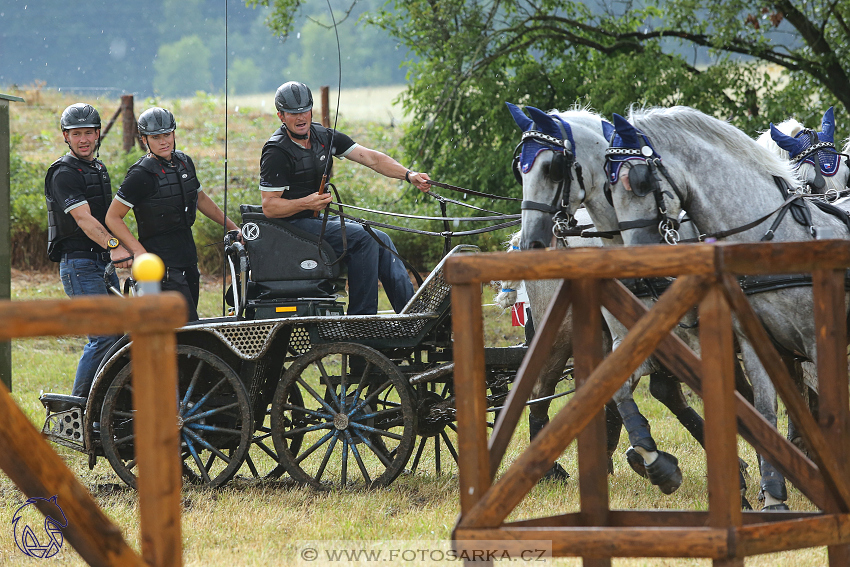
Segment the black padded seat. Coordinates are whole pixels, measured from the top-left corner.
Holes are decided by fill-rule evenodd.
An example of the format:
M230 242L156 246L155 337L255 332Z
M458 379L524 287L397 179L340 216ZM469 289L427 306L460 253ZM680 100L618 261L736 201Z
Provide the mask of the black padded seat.
M39 398L44 407L51 412L58 412L67 411L76 408L84 408L87 402L87 398L53 393L42 393Z
M331 265L337 258L329 243L323 242L321 248L317 247L318 237L300 229L281 219L270 219L263 214L261 206L242 204L240 208L243 224L243 236L251 268L251 275L248 287L248 300L261 299L333 298L345 285L342 277L340 264Z

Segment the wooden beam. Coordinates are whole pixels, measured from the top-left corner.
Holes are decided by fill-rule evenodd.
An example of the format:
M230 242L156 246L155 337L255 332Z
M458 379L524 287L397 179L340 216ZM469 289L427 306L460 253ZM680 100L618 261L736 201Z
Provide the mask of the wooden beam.
M608 527L683 527L687 526L704 527L708 526L709 516L709 511L677 510L610 510L608 516L609 522ZM502 527L508 528L521 527L586 527L590 526L580 512L574 512L557 515L503 523ZM742 525L769 523L824 516L823 512L779 511L764 512L758 511L744 511L742 515Z
M771 523L753 524L737 529L735 535L737 556L742 557L819 546L833 546L841 544L850 544L850 515L823 515L811 518L804 518Z
M452 286L452 320L454 336L454 352L463 354L455 357L455 392L458 432L458 456L461 516L468 513L490 487L490 474L486 426L486 394L483 327L481 307L481 284L467 284Z
M582 527L578 528L560 527L514 528L504 526L499 528L457 528L455 532L456 545L461 549L474 549L474 541L486 541L488 546L495 547L496 543L515 554L527 548L529 541L538 540L551 541L553 556L582 557L672 557L695 558L727 558L729 551L729 531L725 529L686 527L655 528L601 527Z
M754 447L763 454L796 486L819 508L826 509L832 501L817 466L796 447L776 430L740 393L735 392L735 405L740 434ZM661 341L655 355L664 365L696 393L702 396L701 360L679 338L671 334ZM603 304L626 328L632 328L639 318L648 311L647 307L635 297L618 281L610 280L604 283Z
M639 365L654 351L657 344L695 303L699 301L710 284L709 278L698 276L683 276L676 280L653 308L637 323L618 348L611 353L596 369L588 380L588 385L575 393L567 404L532 441L529 447L511 466L505 474L460 520L462 527L494 527L500 524L542 476L552 463L586 426L598 410L616 391ZM459 426L459 436L466 436L473 432Z
M145 564L123 538L120 529L104 514L88 491L30 422L13 400L4 385L0 384L0 467L27 497L48 498L57 494L57 503L65 514L69 525L63 529L63 535L86 562L94 566L128 565L141 566ZM55 508L39 506L43 513L55 513Z
M181 511L182 464L180 458L179 428L177 422L178 409L176 396L166 393L177 392L176 337L173 332L157 334L134 332L131 338L133 402L136 413L134 420L135 448L139 471L138 478L142 556L151 567L178 567L182 564Z
M598 526L607 526L609 508L608 475L599 473L607 470L606 433L604 406L600 405L596 414L579 434L577 442L579 473L579 485L581 514L587 524ZM573 308L574 330L573 336L574 348L574 377L577 390L588 387L588 378L603 359L602 328L602 321L599 297L599 280L583 279L574 283L576 300ZM583 567L611 567L610 558L583 557Z
M28 301L0 302L0 319L5 323L0 328L0 341L13 338L83 334L96 334L109 335L122 334L131 329L136 332L153 332L173 330L185 324L188 315L184 297L176 292L166 292L161 294L130 298L123 298L103 296L89 296L67 299Z
M541 325L535 329L535 334L529 349L520 366L503 408L500 412L489 440L490 463L489 467L491 478L495 476L522 412L546 362L555 340L570 306L570 293L571 285L568 280L563 280L547 308Z
M719 285L714 285L704 298L699 309L703 396L705 408L705 448L707 465L709 510L709 525L716 528L733 528L741 525L741 499L739 489L739 463L737 455L737 433L734 402L735 381L734 366L737 362L734 347L731 312Z
M825 438L782 361L767 332L739 286L735 278L727 274L723 278L724 290L735 311L739 323L785 404L788 414L800 431L810 448L810 457L817 465L823 476L825 484L837 503L841 512L850 512L850 480L843 474L835 453ZM846 378L846 357L843 365ZM841 348L841 353L845 352L846 346Z
M726 273L738 275L812 273L817 270L824 269L845 270L850 264L850 240L815 240L813 241L737 244L721 244L716 247L717 255L716 265Z
M555 249L524 251L507 255L503 253L488 253L446 259L445 274L448 283L482 283L500 279L558 279L651 277L681 275L706 275L714 273L715 252L711 246L703 245L657 246Z

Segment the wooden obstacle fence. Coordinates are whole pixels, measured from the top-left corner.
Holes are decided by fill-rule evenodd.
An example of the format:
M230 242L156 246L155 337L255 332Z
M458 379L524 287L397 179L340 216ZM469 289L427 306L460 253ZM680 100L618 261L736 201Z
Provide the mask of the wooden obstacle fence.
M458 549L473 553L475 540L497 541L505 550L518 552L527 540L551 540L554 556L582 556L585 567L611 566L611 557L660 557L711 558L715 567L742 567L746 556L817 546L828 546L829 567L850 566L850 412L846 348L845 270L850 266L850 241L825 240L800 243L710 244L534 251L512 254L494 253L448 259L444 272L452 288L461 513L452 535ZM603 406L646 357L653 354L704 400L708 495L708 511L658 511L610 510L609 503ZM563 279L563 283L550 304L489 439L486 428L484 345L481 311L481 284L495 280ZM738 285L737 275L812 273L820 398L818 421L813 417L764 329ZM537 376L568 307L572 306L576 393L498 480L493 480ZM774 429L734 388L733 313L749 338L810 449L809 458ZM822 512L741 512L736 436L739 432ZM580 512L509 522L504 521L571 442L577 438ZM650 310L615 278L666 277L678 278ZM689 309L699 304L701 358L670 332ZM620 347L603 359L600 305L630 329Z
M27 496L47 498L55 494L68 522L62 534L88 564L96 566L140 565L174 567L182 564L181 523L181 475L176 401L177 377L175 329L185 324L187 317L185 302L177 292L127 299L100 297L86 297L64 300L0 302L0 341L14 338L79 334L104 335L130 333L132 338L133 392L136 455L138 460L138 481L141 540L141 556L126 544L120 531L101 510L94 499L11 398L8 389L0 384L0 467ZM37 505L45 513L54 510Z

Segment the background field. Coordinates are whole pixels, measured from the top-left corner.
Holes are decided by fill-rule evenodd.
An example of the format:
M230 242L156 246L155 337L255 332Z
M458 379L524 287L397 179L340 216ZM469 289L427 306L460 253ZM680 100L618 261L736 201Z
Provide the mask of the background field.
M414 474L404 474L388 488L366 491L340 490L324 494L296 487L286 480L258 484L239 477L220 490L210 491L184 487L184 556L186 565L290 565L302 542L321 540L448 540L458 512L457 482L452 465L441 476L433 473L433 457L426 457L426 465ZM704 453L663 407L649 397L645 385L639 386L635 398L651 422L659 447L678 456L684 473L684 485L673 496L664 496L629 469L622 455L628 445L623 434L609 486L613 508L661 508L703 510L707 507ZM15 341L13 345L13 397L39 430L45 414L37 399L39 391L69 392L84 339L78 336ZM74 100L54 92L32 89L22 94L29 101L12 109L16 156L34 169L30 186L18 185L19 197L33 196L28 202L34 220L38 217L39 169L64 151L55 121L59 111ZM221 199L224 179L224 137L219 98L200 96L182 101L137 101L137 107L168 102L179 119L178 142L202 165L202 182L215 199ZM274 116L248 99L235 99L228 120L228 181L232 202L257 202L256 172L260 146L275 126ZM125 488L102 458L91 471L82 455L57 447L59 452L135 548L139 548L137 496ZM571 446L558 461L575 477L564 483L540 483L510 518L515 520L578 510L575 449ZM407 187L342 163L337 177L357 198L391 207L398 206ZM0 526L0 564L33 564L16 549L9 521L25 499L5 475L0 472ZM364 122L342 112L341 125L358 140L389 153L397 152L398 129L385 122ZM64 297L56 273L17 270L13 282L14 300ZM815 567L827 564L824 548L748 559L747 566ZM485 307L488 346L504 346L521 342L523 336L497 307ZM125 168L139 156L122 157L118 148L120 131L110 133L101 153L119 182ZM204 275L201 316L215 316L220 310L220 284L214 270ZM709 566L710 560L614 560L615 566ZM756 504L757 459L749 446L739 440L739 453L750 465L751 475L747 497ZM527 446L528 433L524 418L505 459L508 463ZM41 564L80 565L80 557L67 544L60 555ZM796 489L790 488L792 510L814 509ZM195 234L200 246L217 242L214 231L202 228ZM118 105L116 100L97 101L106 120ZM499 234L488 241L495 249L505 237ZM560 559L558 565L580 565L580 560ZM486 289L482 301L490 304L494 291ZM430 260L429 252L419 255L424 265ZM700 399L690 396L701 413ZM398 239L413 249L417 244Z

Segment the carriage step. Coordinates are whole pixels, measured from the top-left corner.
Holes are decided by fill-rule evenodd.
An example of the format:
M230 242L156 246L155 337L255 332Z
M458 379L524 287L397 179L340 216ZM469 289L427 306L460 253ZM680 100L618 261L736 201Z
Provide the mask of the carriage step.
M76 408L81 409L86 407L87 398L74 396L51 393L42 393L38 399L49 412L64 412Z

